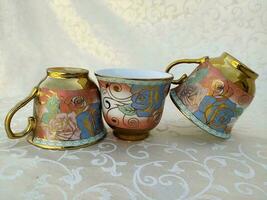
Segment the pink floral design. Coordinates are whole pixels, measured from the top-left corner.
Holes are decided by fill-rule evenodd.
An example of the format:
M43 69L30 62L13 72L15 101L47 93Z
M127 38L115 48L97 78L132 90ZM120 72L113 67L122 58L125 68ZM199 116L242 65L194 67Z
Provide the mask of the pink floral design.
M48 126L48 135L47 135L49 139L60 140L76 140L80 139L80 134L81 132L77 126L76 120L76 116L74 112L72 112L68 114L66 113L61 113L57 114L55 118L51 119Z
M184 83L175 91L177 91L177 95L181 100L183 103L183 104L187 106L189 110L193 111L193 112L197 110L199 105L199 103L204 96L206 92L207 91L203 89L196 84L197 85L191 85Z

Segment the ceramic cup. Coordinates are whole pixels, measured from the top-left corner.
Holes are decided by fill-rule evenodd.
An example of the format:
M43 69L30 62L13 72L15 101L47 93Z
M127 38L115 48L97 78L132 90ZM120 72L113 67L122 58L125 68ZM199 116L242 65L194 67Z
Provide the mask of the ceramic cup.
M88 70L79 68L59 67L47 68L47 75L32 91L30 95L16 105L7 115L5 121L5 126L8 137L12 139L19 138L28 135L28 141L32 144L41 148L62 150L67 149L83 147L95 143L104 137L106 133L103 123L101 113L101 107L100 94L96 85L88 76ZM11 128L11 124L12 118L17 111L31 101L34 99L33 116L28 118L29 123L28 124L24 131L14 133Z
M221 138L229 138L233 126L236 121L253 100L255 93L255 80L259 77L257 73L253 71L247 66L229 54L225 52L221 56L213 58L205 57L197 59L183 59L174 61L167 67L166 72L169 72L174 66L187 63L188 64L198 64L194 71L188 76L185 73L179 80L173 80L172 83L177 85L179 85L171 89L170 95L172 100L177 107L185 116L199 127L208 133Z
M148 135L150 130L157 126L161 118L163 110L165 98L167 96L173 76L168 73L156 71L128 69L105 69L94 72L98 81L101 94L102 106L104 118L107 123L113 130L114 135L121 139L128 140L140 140L146 138Z

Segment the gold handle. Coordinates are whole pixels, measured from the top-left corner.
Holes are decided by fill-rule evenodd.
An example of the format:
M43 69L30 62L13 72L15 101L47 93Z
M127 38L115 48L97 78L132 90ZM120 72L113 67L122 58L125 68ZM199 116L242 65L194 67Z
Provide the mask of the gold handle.
M36 87L34 87L34 88L28 97L21 101L12 108L7 115L5 119L5 129L8 137L12 139L19 138L20 138L26 135L32 131L35 127L35 125L36 121L34 117L29 117L28 120L28 124L26 128L21 132L15 133L11 130L11 122L12 118L17 111L21 108L23 107L29 102L36 97L38 92L38 88Z
M183 59L177 60L171 63L167 66L165 71L166 71L168 74L170 70L176 65L185 63L188 64L196 63L199 64L204 63L208 57L206 57L208 56L197 59ZM180 84L185 81L185 80L187 77L186 73L185 75L184 73L179 79L175 80L172 81L172 84Z

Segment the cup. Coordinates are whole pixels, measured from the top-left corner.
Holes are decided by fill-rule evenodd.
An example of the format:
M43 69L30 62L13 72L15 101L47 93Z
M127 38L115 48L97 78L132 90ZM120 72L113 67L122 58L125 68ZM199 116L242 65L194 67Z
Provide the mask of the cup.
M165 97L167 96L173 76L168 73L156 71L133 69L117 69L103 69L95 72L98 81L101 94L102 107L104 118L107 123L113 130L114 135L123 140L141 140L145 138L149 135L149 131L156 127L160 121L164 106Z
M185 74L177 80L173 80L172 84L179 85L171 89L170 95L173 102L180 111L190 120L199 127L208 133L221 138L229 138L231 135L231 131L233 126L236 121L253 100L255 93L255 81L259 75L240 61L228 53L224 52L221 56L213 58L205 57L197 59L181 59L173 62L167 66L166 72L168 72L174 67L181 64L196 64L198 65L189 76Z
M96 85L88 76L88 70L77 68L54 67L47 69L47 75L32 91L30 95L16 105L7 115L5 121L5 127L8 137L12 139L22 137L28 134L28 141L32 144L39 147L47 149L56 149L61 150L66 149L83 147L95 143L104 137L106 133L102 120L100 94ZM18 133L14 133L11 128L11 121L14 114L21 108L32 100L34 100L33 117L28 117L28 124L25 130Z

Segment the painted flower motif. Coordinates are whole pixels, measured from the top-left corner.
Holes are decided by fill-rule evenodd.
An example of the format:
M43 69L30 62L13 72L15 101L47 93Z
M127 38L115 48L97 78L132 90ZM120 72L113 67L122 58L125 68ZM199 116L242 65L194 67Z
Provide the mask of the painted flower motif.
M103 125L102 118L100 110L100 104L98 103L94 103L89 106L88 110L85 111L76 116L77 124L78 126L81 131L80 137L81 139L85 139L95 135L99 132L103 130Z
M177 95L179 98L183 103L185 105L192 111L196 111L198 109L198 105L201 99L202 97L203 99L204 90L203 92L201 91L202 89L196 85L192 85L184 83L184 84L177 88L179 89L177 93Z
M139 117L148 117L152 116L152 114L162 106L164 102L165 92L166 84L161 84L163 85L149 86L143 86L133 85L131 89L132 94L133 94L131 98L132 102L131 105L136 111L136 115Z
M81 96L68 96L61 100L60 107L61 112L65 112L68 113L72 111L76 112L74 113L79 113L86 109L87 103L85 97Z
M184 105L194 107L197 105L196 98L196 97L198 93L198 88L194 85L183 84L179 89L178 94L177 94L183 103Z
M199 110L195 112L194 113L195 116L204 123L214 129L221 132L228 132L229 130L227 126L231 121L232 119L237 117L236 109L236 104L227 98L216 98L212 96L205 96L201 102L199 106Z
M68 114L66 113L60 113L55 116L55 118L54 118L49 121L48 128L49 133L48 137L49 139L64 140L76 140L80 139L80 134L81 132L77 126L76 121L76 117L74 112Z

